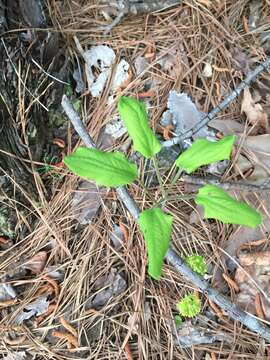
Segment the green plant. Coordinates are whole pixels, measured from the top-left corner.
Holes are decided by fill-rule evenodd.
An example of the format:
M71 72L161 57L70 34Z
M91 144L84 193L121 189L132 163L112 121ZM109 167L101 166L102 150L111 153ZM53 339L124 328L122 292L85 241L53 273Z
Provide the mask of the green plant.
M204 275L207 273L207 265L205 260L203 256L193 254L191 255L186 257L185 260L186 264L189 265L192 270L198 274L203 276Z
M194 317L200 313L201 309L201 302L197 295L193 294L188 294L178 302L176 306L179 311L180 315L184 316L185 317L190 317L188 318Z
M117 187L130 184L137 179L137 170L135 165L130 163L120 152L105 152L94 149L78 148L74 154L65 157L64 162L75 174L96 181L98 185ZM158 207L158 204L168 201L165 190L161 188L163 200L156 203L153 208L142 211L138 220L139 226L145 238L148 255L148 272L155 280L160 278L164 258L168 249L171 235L173 218ZM213 185L205 185L199 191L197 195L193 197L196 203L204 207L206 218L217 219L225 223L239 224L254 227L260 224L262 216L248 205L237 201L231 197L224 191ZM118 106L119 113L133 141L134 148L145 157L153 161L161 187L162 187L162 181L155 156L161 150L161 145L150 127L146 110L144 104L133 98L121 97ZM227 136L217 142L212 142L202 139L195 141L191 147L180 155L176 161L176 165L182 170L191 173L201 166L220 160L229 159L235 139L235 136ZM201 259L194 257L185 261L198 273L202 275L206 269Z

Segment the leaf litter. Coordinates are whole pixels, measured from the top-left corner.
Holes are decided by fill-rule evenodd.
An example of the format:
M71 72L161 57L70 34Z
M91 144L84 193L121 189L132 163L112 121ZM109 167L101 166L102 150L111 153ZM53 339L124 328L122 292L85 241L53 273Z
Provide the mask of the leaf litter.
M148 65L168 47L168 42L173 45L180 32L184 31L187 65L183 65L183 59L167 56L165 64L159 63L162 72L157 73L157 81L152 83L157 86L158 98L151 99L151 106L153 110L153 124L160 120L159 112L165 108L169 91L173 88L193 99L204 111L208 112L208 104L213 98L213 104L218 95L216 89L219 85L226 90L231 90L229 74L214 72L214 76L201 80L200 64L202 58L211 51L220 68L227 68L229 59L226 47L212 51L214 42L226 44L231 32L227 33L228 22L232 27L234 36L242 27L242 20L240 14L242 3L237 5L237 12L234 3L229 2L226 8L220 3L216 9L209 7L205 16L204 3L200 2L197 13L187 4L180 5L175 12L152 14L147 18L133 17L114 29L110 37L98 36L93 42L93 36L97 31L94 26L101 23L92 10L75 0L67 10L58 1L53 12L58 18L58 23L69 33L81 29L78 33L83 44L91 48L102 43L116 52L130 56L125 59L130 59L146 45L137 39L144 39L146 32L156 43L155 56L147 61ZM53 195L48 205L51 211L44 210L48 227L56 228L54 236L61 234L61 242L72 252L72 257L64 257L58 249L54 248L54 270L63 265L70 270L65 276L64 284L66 291L63 295L63 305L74 302L80 308L84 299L93 296L92 289L89 285L89 276L93 282L100 274L100 269L107 275L113 263L128 265L132 264L132 272L127 265L122 273L128 290L119 302L119 318L121 323L130 304L138 304L138 319L145 303L145 294L151 291L151 302L156 304L147 327L142 327L138 320L138 331L142 334L139 340L134 336L130 341L137 354L143 359L145 351L149 356L155 356L159 350L164 358L179 357L187 358L190 354L172 347L171 340L167 333L168 329L162 322L168 315L168 310L178 294L187 286L186 281L176 276L170 268L166 269L165 278L170 277L168 288L166 279L162 286L143 277L143 249L136 235L132 250L126 254L125 249L111 254L105 245L106 230L116 218L123 215L120 206L110 219L106 219L102 214L94 225L91 216L81 216L85 219L83 230L74 236L73 228L70 224L70 212L63 211L66 187L70 192L69 185L61 187L61 182L51 181ZM186 344L191 339L188 346L193 345L192 352L194 357L203 357L205 353L198 344L200 338L212 345L203 347L208 352L211 348L222 357L231 356L231 344L234 343L234 357L252 359L257 350L263 352L252 335L235 326L233 330L228 320L228 326L223 323L222 328L233 335L227 343L226 339L221 345L214 332L211 337L204 333L207 328L205 324L194 333L195 337L185 338ZM220 237L224 235L224 228L215 228L216 224L205 224L199 227L191 227L185 220L187 216L184 205L181 209L170 209L177 214L177 239L173 239L180 247L202 251L212 261L220 265L220 256L216 250ZM111 65L105 65L102 69L99 61L88 73L88 80L93 81L88 88L98 95L96 99L83 97L87 108L87 113L92 115L95 105L99 106L100 95L104 90L115 64L115 59ZM115 346L122 346L124 328L115 324L107 332L104 328L100 332L100 346L93 345L97 354L92 356L110 358L115 351ZM48 236L41 221L42 236L38 231L35 223L33 238L28 243L29 255L43 250L43 245L48 243ZM250 47L243 52L246 56L238 57L238 69L242 72L247 72L251 67L248 50L258 45L253 41L254 33L249 42ZM108 115L104 106L98 117L90 116L85 118L93 136L99 136L95 128ZM63 357L61 345L57 349L43 350L48 356ZM237 106L232 106L225 116L229 117L241 112ZM135 96L142 86L137 82L128 89ZM86 321L86 331L90 328L98 315L90 316ZM198 32L194 41L194 31L197 27L197 23L210 34ZM105 305L101 305L104 319L112 315ZM111 123L115 128L108 130L118 135L118 124ZM115 343L108 341L108 334L115 334ZM212 16L219 19L213 26L209 20ZM76 211L80 208L80 204L73 209L72 220L76 215ZM214 250L210 252L206 244L213 244ZM47 272L53 266L49 264L42 271ZM123 66L123 74L127 80L127 69ZM81 319L80 310L73 316ZM235 41L240 49L244 42ZM97 292L102 291L103 287L99 284ZM179 76L181 85L174 80ZM140 198L141 194L136 191L136 197ZM84 75L78 79L84 82ZM240 128L239 135L245 132ZM226 21L222 19L224 11ZM107 76L98 76L104 72ZM153 75L153 67L149 70ZM191 69L190 74L184 74ZM35 272L35 266L30 271ZM101 280L106 283L106 278ZM223 89L220 94L224 95Z

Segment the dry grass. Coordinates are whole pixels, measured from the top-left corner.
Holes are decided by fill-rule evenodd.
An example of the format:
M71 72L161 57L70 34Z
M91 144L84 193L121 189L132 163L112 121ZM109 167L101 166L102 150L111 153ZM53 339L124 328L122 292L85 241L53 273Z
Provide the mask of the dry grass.
M8 346L9 349L24 350L36 355L36 359L57 359L81 358L94 359L127 359L125 344L129 344L133 359L201 359L207 354L215 354L218 359L268 359L268 347L253 334L227 318L209 321L205 326L232 335L233 342L229 344L217 342L210 345L201 345L185 350L174 345L170 324L175 312L175 304L185 292L194 289L193 285L175 273L172 267L166 266L161 281L152 281L146 274L147 261L144 242L133 220L116 198L114 192L108 192L101 209L90 226L79 227L70 212L70 202L79 181L62 170L63 177L54 180L51 199L47 200L42 180L35 171L35 179L40 198L38 205L33 199L28 199L29 213L34 214L37 220L34 226L18 212L18 231L26 225L29 235L21 236L16 244L2 254L1 273L9 273L16 264L51 246L49 264L64 269L64 279L59 285L60 291L54 312L35 329L21 329L18 333L26 334L27 341L15 346ZM153 126L156 126L166 105L169 90L174 89L188 93L202 111L207 112L219 103L222 97L221 86L223 93L229 91L239 80L240 75L231 70L231 47L238 47L263 59L263 53L258 44L258 38L250 33L246 33L243 27L243 17L248 15L248 1L213 1L210 7L205 6L202 1L184 1L183 5L155 14L127 18L113 30L112 35L104 36L98 27L105 24L99 13L99 6L93 1L75 0L59 2L51 1L49 8L55 31L61 31L71 57L77 52L72 37L77 36L84 48L99 44L107 44L133 64L136 57L144 52L147 46L154 46L158 54L164 55L181 43L189 63L180 63L177 79L155 68L155 60L149 69L149 76L158 76L160 80L152 98L151 117ZM171 203L167 209L174 217L173 244L183 256L194 251L204 255L216 274L227 272L220 250L224 246L232 229L228 226L206 222L195 225L189 224L189 216L193 208L191 202ZM113 298L98 311L86 311L86 303L95 293L93 285L98 278L109 273L112 267L123 273L127 283L127 289L120 295ZM106 105L106 96L94 99L86 95L83 99L83 117L92 136L96 140L101 129L110 119L116 107ZM66 342L55 338L53 344L43 339L54 330L63 330L59 321L62 315L78 330L81 349L77 353L66 350ZM128 240L120 250L114 250L109 239L114 223L124 222L128 230ZM34 299L36 291L45 283L28 281L18 310ZM225 68L229 71L215 71L209 80L201 76L204 63L210 60L219 68ZM143 81L140 77L134 79L123 92L131 96L143 91ZM240 119L240 100L238 99L219 117ZM134 185L131 190L140 208L151 202L140 188ZM6 313L0 325L9 324L17 313ZM166 183L170 195L182 191L180 185L170 189ZM146 318L145 303L149 304L151 315L150 319ZM265 5L264 17L269 19L270 9ZM71 149L72 131L70 127L68 148ZM160 189L152 189L152 196L157 196ZM21 280L13 282L15 286L23 286ZM21 100L22 114L29 114L25 110ZM15 183L16 191L25 191ZM83 342L86 333L90 342ZM5 352L5 345L1 342L1 350ZM205 301L204 310L209 306ZM203 314L200 320L205 321Z

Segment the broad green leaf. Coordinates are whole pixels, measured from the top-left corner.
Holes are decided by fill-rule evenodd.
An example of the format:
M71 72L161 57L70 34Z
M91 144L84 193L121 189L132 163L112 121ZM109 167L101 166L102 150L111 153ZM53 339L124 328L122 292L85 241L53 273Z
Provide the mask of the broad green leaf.
M161 209L157 208L152 208L154 209L149 209L142 212L139 217L139 225L144 236L146 243L148 255L148 271L149 275L156 279L160 278L164 258L168 249L171 235L172 227L173 217L164 213Z
M79 147L74 153L64 158L64 162L71 171L77 175L94 181L99 185L110 187L116 187L128 184L134 181L137 177L137 169L135 165L128 162L124 155L119 152L103 152L96 149L92 149L83 147Z
M134 149L142 154L145 158L150 158L152 157L161 150L161 146L154 133L149 126L148 116L146 110L144 103L139 101L134 98L122 96L118 103L118 109L121 117L127 129L129 135L132 139L134 144Z
M193 317L199 314L201 310L201 302L199 298L194 294L189 294L184 297L184 298L180 300L178 304L176 305L181 315L187 317Z
M189 174L193 172L198 168L203 165L205 165L230 158L231 151L236 138L233 134L225 137L223 139L217 142L212 142L205 139L198 139L185 151L177 158L176 163L177 166L183 169Z
M218 187L213 185L206 185L201 188L196 196L195 201L198 204L204 206L204 217L207 218L220 220L224 223L244 225L249 227L254 228L259 225L262 221L261 214L247 204L243 202L238 201L232 197L226 192Z

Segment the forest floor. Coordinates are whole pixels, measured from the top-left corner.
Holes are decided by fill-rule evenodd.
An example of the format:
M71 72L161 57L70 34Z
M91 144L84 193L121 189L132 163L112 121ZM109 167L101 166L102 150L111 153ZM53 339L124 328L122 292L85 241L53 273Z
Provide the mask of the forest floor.
M149 164L136 155L117 113L117 100L120 95L135 96L146 103L152 127L162 142L177 134L177 125L160 122L168 106L168 97L172 90L189 95L180 107L170 107L172 113L179 111L178 120L185 114L182 125L187 129L192 126L194 112L208 114L270 53L270 1L188 0L163 10L144 14L128 14L107 34L102 27L110 23L109 13L116 8L95 0L16 1L2 10L0 5L1 49L0 182L1 186L0 225L1 284L0 289L0 351L3 359L116 359L159 359L165 360L188 359L270 359L269 344L241 324L234 321L201 294L202 310L198 316L177 328L175 321L177 301L186 293L198 290L191 282L177 274L172 266L165 264L161 279L157 281L148 276L145 242L136 224L113 190L100 189L70 173L63 163L63 158L82 143L61 108L61 98L65 94L70 98L95 142L104 150L120 150L135 160L149 192L136 183L128 188L141 209L146 208L161 195L161 188L151 177ZM205 256L208 266L208 282L240 307L268 324L270 320L270 255L268 234L270 230L270 197L266 192L245 193L231 189L231 193L255 207L263 214L263 224L254 229L203 219L200 209L190 200L169 203L165 210L174 216L172 246L182 257L195 253ZM238 140L231 161L204 168L198 175L218 176L219 181L244 181L260 187L269 178L270 156L269 107L270 95L270 70L264 72L211 123L212 130L205 128L206 133L217 138L230 134L237 135ZM179 180L172 188L170 184L175 169L173 163L181 148L177 146L163 154L162 179L168 197L188 193L188 186ZM119 70L117 81L110 76L110 68ZM193 346L183 347L185 341Z

